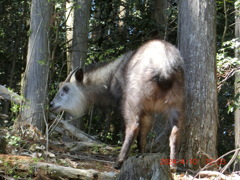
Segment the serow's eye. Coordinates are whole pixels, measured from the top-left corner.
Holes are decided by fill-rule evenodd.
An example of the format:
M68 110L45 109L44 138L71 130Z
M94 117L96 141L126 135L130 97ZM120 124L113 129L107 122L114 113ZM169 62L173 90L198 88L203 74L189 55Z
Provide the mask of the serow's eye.
M63 89L63 90L66 94L69 90L69 87L68 86L64 86Z

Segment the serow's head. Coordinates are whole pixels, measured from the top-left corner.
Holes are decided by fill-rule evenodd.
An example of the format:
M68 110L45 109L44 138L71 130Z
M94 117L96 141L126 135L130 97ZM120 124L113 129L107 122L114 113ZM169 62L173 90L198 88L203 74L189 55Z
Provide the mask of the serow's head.
M69 74L65 81L60 83L59 85L59 89L53 100L51 101L50 106L50 110L54 112L66 111L67 112L74 116L79 116L84 113L85 108L86 104L86 98L84 93L85 91L83 84L83 70L78 68L76 68Z

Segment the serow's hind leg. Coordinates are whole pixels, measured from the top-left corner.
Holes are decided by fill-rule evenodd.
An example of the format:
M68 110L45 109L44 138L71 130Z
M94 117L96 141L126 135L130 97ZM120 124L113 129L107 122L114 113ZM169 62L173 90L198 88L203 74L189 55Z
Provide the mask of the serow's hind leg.
M179 138L180 130L183 118L182 112L179 111L174 108L170 110L168 114L169 120L171 127L171 132L169 140L170 150L170 168L174 171L176 170L177 164L178 153L180 141L180 136Z
M153 119L151 115L144 115L140 120L140 128L138 136L137 141L138 148L140 153L144 153L145 152L145 148L147 143L147 136L150 131L151 131L153 124Z
M114 168L116 169L120 169L122 165L122 164L127 157L128 154L131 146L133 142L136 138L138 134L139 130L139 120L135 120L135 121L130 123L126 123L125 137L124 142L121 149L120 153L115 163ZM132 119L131 121L133 121Z

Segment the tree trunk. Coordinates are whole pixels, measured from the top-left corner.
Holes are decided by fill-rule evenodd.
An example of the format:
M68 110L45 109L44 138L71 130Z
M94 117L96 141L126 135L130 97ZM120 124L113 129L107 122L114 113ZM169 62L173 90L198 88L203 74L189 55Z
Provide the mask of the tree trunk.
M102 24L98 22L101 22L101 12L99 11L94 11L92 15L93 17L93 19L97 19L96 23L93 22L91 31L91 35L90 37L91 41L96 41L100 39L102 33L100 32L104 29L102 29Z
M27 35L24 34L27 34L23 27L27 26L26 25L25 19L26 15L25 15L29 8L28 7L28 2L26 1L22 2L18 1L17 4L16 4L19 9L23 10L22 14L20 15L21 19L22 20L18 20L14 19L14 23L12 22L10 22L14 24L14 27L11 28L17 29L16 34L12 37L10 38L16 39L10 43L13 44L9 47L7 47L12 49L11 52L12 52L9 60L11 61L11 69L8 63L7 64L6 68L11 71L6 71L6 77L7 81L6 83L8 87L8 88L15 89L16 89L17 85L16 80L17 79L16 76L18 76L19 69L17 68L19 64L18 59L25 59L25 57L23 56L25 40ZM9 112L10 108L11 105L9 101L5 101L7 102L2 102L2 107L3 105L2 112L4 114L8 114L12 112ZM21 46L21 52L19 49ZM9 73L9 77L8 75Z
M8 86L9 88L13 88L13 81L15 74L16 68L15 70L16 66L16 61L18 53L19 41L19 39L17 38L14 44L14 48L13 53L14 51L13 55L11 68L9 81ZM4 103L2 112L5 114L8 114L9 113L10 103L9 101L8 101Z
M48 0L41 0L43 1L36 0L32 0L31 9L30 35L29 39L28 48L27 63L25 72L24 77L24 81L22 89L22 93L27 101L22 106L21 113L21 117L20 121L31 124L36 127L40 130L43 130L44 126L44 112L46 109L48 103L47 98L48 72L49 74L49 35L51 12L51 5Z
M80 67L84 67L85 62L87 58L87 51L88 47L87 46L89 29L89 25L90 11L91 1L89 0L76 0L76 2L74 5L74 20L73 33L72 52L72 66L71 64L72 69L73 69L80 66Z
M73 27L74 17L74 13L73 0L68 0L70 1L66 1L66 24L67 28L66 32L67 44L67 69L68 74L71 70L72 55L72 51L71 48L72 50L73 33Z
M217 158L217 151L216 147L217 143L218 114L217 99L216 76L216 41L215 16L216 18L215 9L215 0L209 0L195 1L189 0L179 0L179 47L185 62L185 81L186 89L185 93L186 97L186 117L185 126L183 130L181 147L180 152L180 159L192 159L192 161L197 161L197 164L193 163L188 164L191 168L196 169L205 165L207 157Z
M126 9L125 8L126 0L121 0L121 4L120 4L118 16L119 18L118 25L118 29L120 33L121 34L124 29L124 18L126 15Z
M74 14L73 33L73 37L71 51L71 69L75 69L77 67L84 67L85 62L87 58L87 53L88 45L87 47L88 42L89 24L90 13L91 1L89 0L75 0L74 9ZM71 124L72 124L78 128L83 130L83 123L81 118L77 118L77 119L71 122ZM69 119L70 115L67 113L65 118Z
M240 148L240 108L238 107L235 111L235 149ZM239 95L240 93L240 70L238 70L235 74L235 95ZM240 171L240 157L239 159L240 154L239 153L237 160L236 158L235 171ZM238 98L238 103L240 102L240 98ZM239 55L238 56L239 58Z
M154 35L155 38L166 39L166 33L167 19L166 12L167 8L167 4L168 0L154 0L153 15L152 15L159 28L159 29L156 30L153 35Z
M235 111L235 146L236 148L240 148L240 108L238 107ZM235 16L236 14L235 23L235 37L238 38L238 44L240 41L240 9L239 7L235 7ZM240 70L238 70L235 74L235 95L236 95L240 94ZM236 161L235 169L236 171L240 171L240 158L237 158ZM235 56L236 58L240 58L240 54L239 47L235 49ZM238 98L238 105L240 101L240 98Z
M125 161L117 178L117 180L128 180L126 179L133 180L146 179L167 180L171 180L173 179L170 171L169 163L165 163L167 159L165 155L163 154L144 154L136 156L130 157Z

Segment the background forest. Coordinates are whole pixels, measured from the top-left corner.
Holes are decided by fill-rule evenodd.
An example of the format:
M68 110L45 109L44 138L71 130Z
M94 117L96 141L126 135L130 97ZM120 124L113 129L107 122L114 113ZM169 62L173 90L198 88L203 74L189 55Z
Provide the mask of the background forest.
M135 49L148 40L156 38L160 38L172 43L178 47L178 2L174 0L156 0L152 1L142 0L107 0L103 1L95 0L89 1L90 5L84 4L74 4L72 0L67 1L61 0L49 0L50 6L48 41L49 46L48 63L43 59L38 63L44 66L48 66L48 78L47 85L48 93L47 102L53 98L58 89L58 84L65 79L70 70L77 66L84 67L88 65L112 61L124 53ZM231 0L216 0L216 20L217 76L218 104L219 118L217 148L219 156L235 148L234 139L234 110L239 107L239 94L235 94L234 89L234 85L235 81L234 76L239 60L235 56L235 48L239 47L235 35L235 8L239 6L239 1ZM0 0L0 84L20 94L24 94L24 75L27 65L28 48L29 38L32 32L30 28L30 23L31 1L23 0ZM87 133L96 136L101 141L108 144L119 145L121 137L121 124L118 115L109 110L107 114L103 113L101 109L93 107L91 111L87 112L79 123L75 123L76 126ZM0 98L0 126L5 127L11 127L19 116L19 112L20 106ZM77 20L76 17L81 17L82 12L77 12L83 7L90 10L83 15L87 20ZM74 38L75 34L82 34L81 39ZM38 77L37 72L32 78L39 79L45 77ZM80 13L79 16L75 14Z

